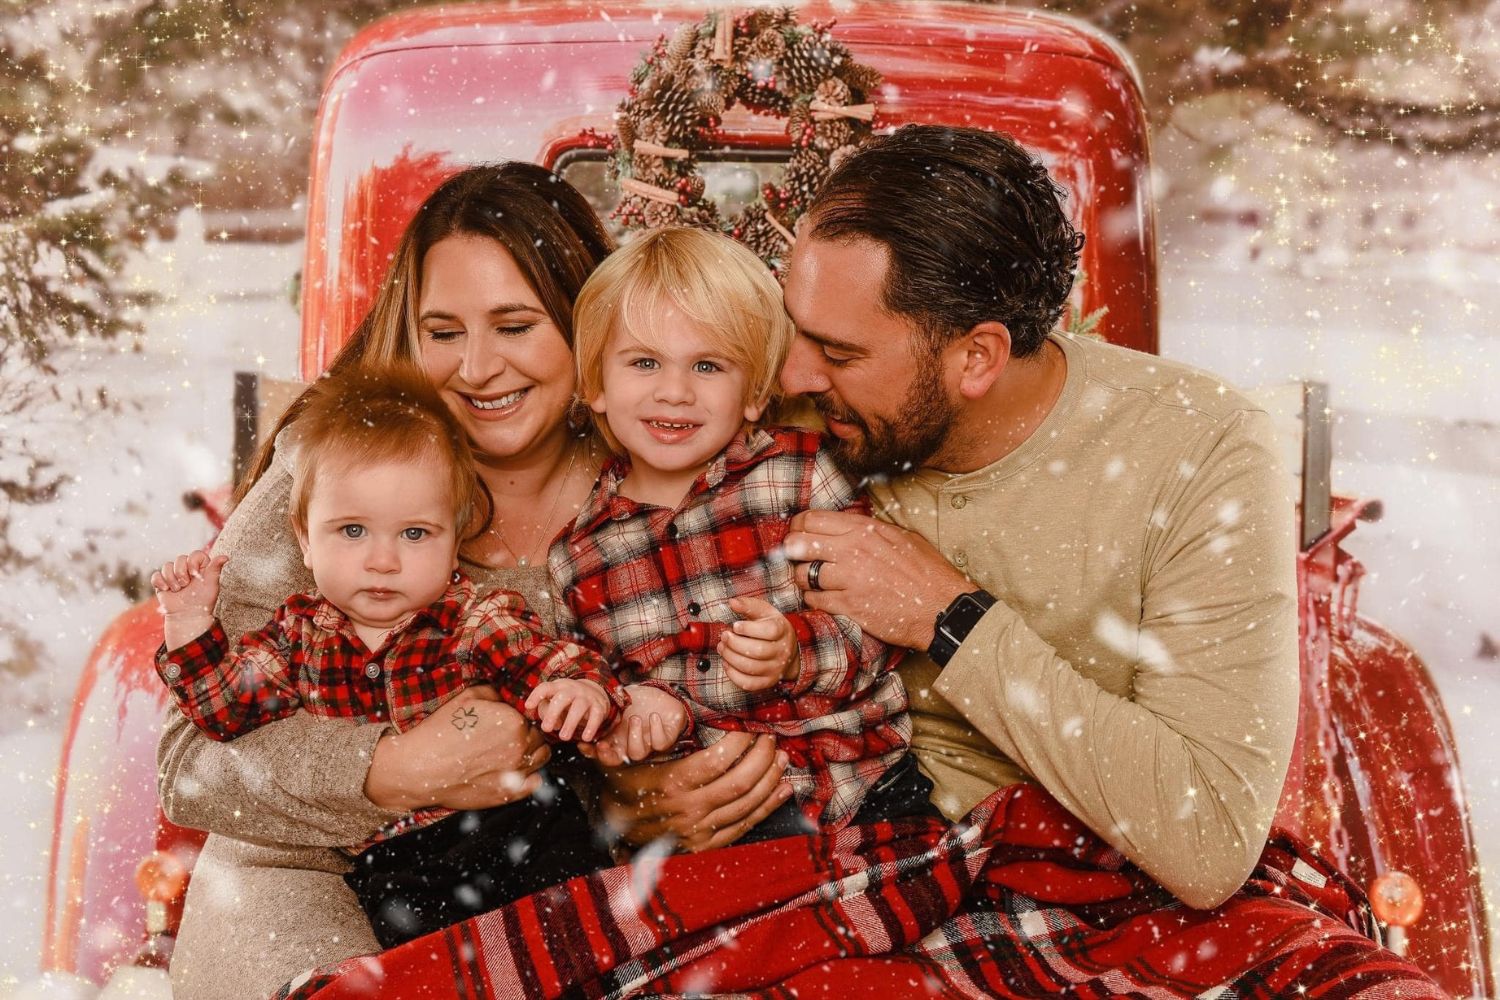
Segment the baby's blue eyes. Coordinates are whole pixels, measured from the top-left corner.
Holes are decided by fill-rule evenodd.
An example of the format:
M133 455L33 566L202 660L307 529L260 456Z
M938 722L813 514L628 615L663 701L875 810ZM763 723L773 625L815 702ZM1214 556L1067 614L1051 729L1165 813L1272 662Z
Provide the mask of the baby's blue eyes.
M361 539L366 536L367 530L365 526L358 524L348 524L340 527L339 532L343 537L353 540ZM402 530L400 536L405 540L414 542L419 541L428 536L431 532L427 529L419 527L410 527Z
M708 374L720 371L722 370L721 366L714 362L710 361L700 361L694 364L693 371L703 374Z

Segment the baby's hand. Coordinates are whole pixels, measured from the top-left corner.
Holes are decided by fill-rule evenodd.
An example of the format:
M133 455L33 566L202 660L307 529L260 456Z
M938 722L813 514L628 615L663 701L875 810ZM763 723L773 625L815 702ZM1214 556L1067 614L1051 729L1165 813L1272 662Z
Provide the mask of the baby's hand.
M212 617L219 592L220 573L229 557L222 555L211 556L208 549L204 548L163 564L160 569L152 573L151 580L161 610L165 615L194 614Z
M560 740L573 741L576 732L578 740L592 741L609 713L610 699L603 687L596 682L579 679L558 679L538 684L529 695L525 703L526 712L538 722L543 732L556 734Z
M790 621L766 601L756 598L735 598L730 601L730 608L742 618L723 634L717 650L723 661L729 678L743 690L753 692L766 690L782 680L795 680L800 669L800 650Z
M688 720L687 707L677 698L658 687L647 685L629 685L626 689L632 701L618 722L594 745L579 745L584 754L594 758L603 766L612 768L641 762L653 754L672 749L686 728Z

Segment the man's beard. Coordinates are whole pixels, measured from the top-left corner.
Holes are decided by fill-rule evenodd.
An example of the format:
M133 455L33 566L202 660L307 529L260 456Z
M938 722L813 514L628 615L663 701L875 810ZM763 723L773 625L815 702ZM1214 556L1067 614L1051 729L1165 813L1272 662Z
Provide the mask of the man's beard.
M835 464L848 475L858 480L873 478L881 479L911 471L922 466L942 447L955 420L957 408L942 385L937 358L926 357L918 362L912 383L894 418L872 417L867 419L854 412L836 408L827 394L814 396L811 401L823 417L854 425L861 433L851 440L828 435L826 446Z

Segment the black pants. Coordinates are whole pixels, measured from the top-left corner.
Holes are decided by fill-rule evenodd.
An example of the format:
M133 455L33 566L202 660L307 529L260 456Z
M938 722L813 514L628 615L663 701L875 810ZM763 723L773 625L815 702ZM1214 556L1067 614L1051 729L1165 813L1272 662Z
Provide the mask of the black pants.
M942 813L929 802L934 783L920 771L915 756L909 753L892 766L868 792L850 823L858 825L909 817L925 817L942 818ZM789 799L735 843L742 844L818 832L816 825L801 812L795 799Z
M537 891L613 864L608 853L594 841L586 815L573 793L543 771L543 783L530 799L488 809L457 813L431 825L373 845L353 859L354 869L344 877L369 917L377 939L386 949L499 907Z

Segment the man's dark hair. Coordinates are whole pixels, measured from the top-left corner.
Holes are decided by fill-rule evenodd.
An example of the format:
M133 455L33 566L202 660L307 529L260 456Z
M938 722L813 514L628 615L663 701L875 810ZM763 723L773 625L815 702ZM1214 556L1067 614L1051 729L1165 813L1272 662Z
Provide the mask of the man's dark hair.
M886 311L915 319L934 346L943 344L983 321L1000 321L1010 330L1013 357L1024 357L1038 350L1062 313L1073 282L1083 238L1069 222L1060 205L1065 194L1037 159L1008 135L967 128L909 124L888 135L874 137L834 168L809 208L812 238L835 240L870 239L886 247L891 262L881 300Z

